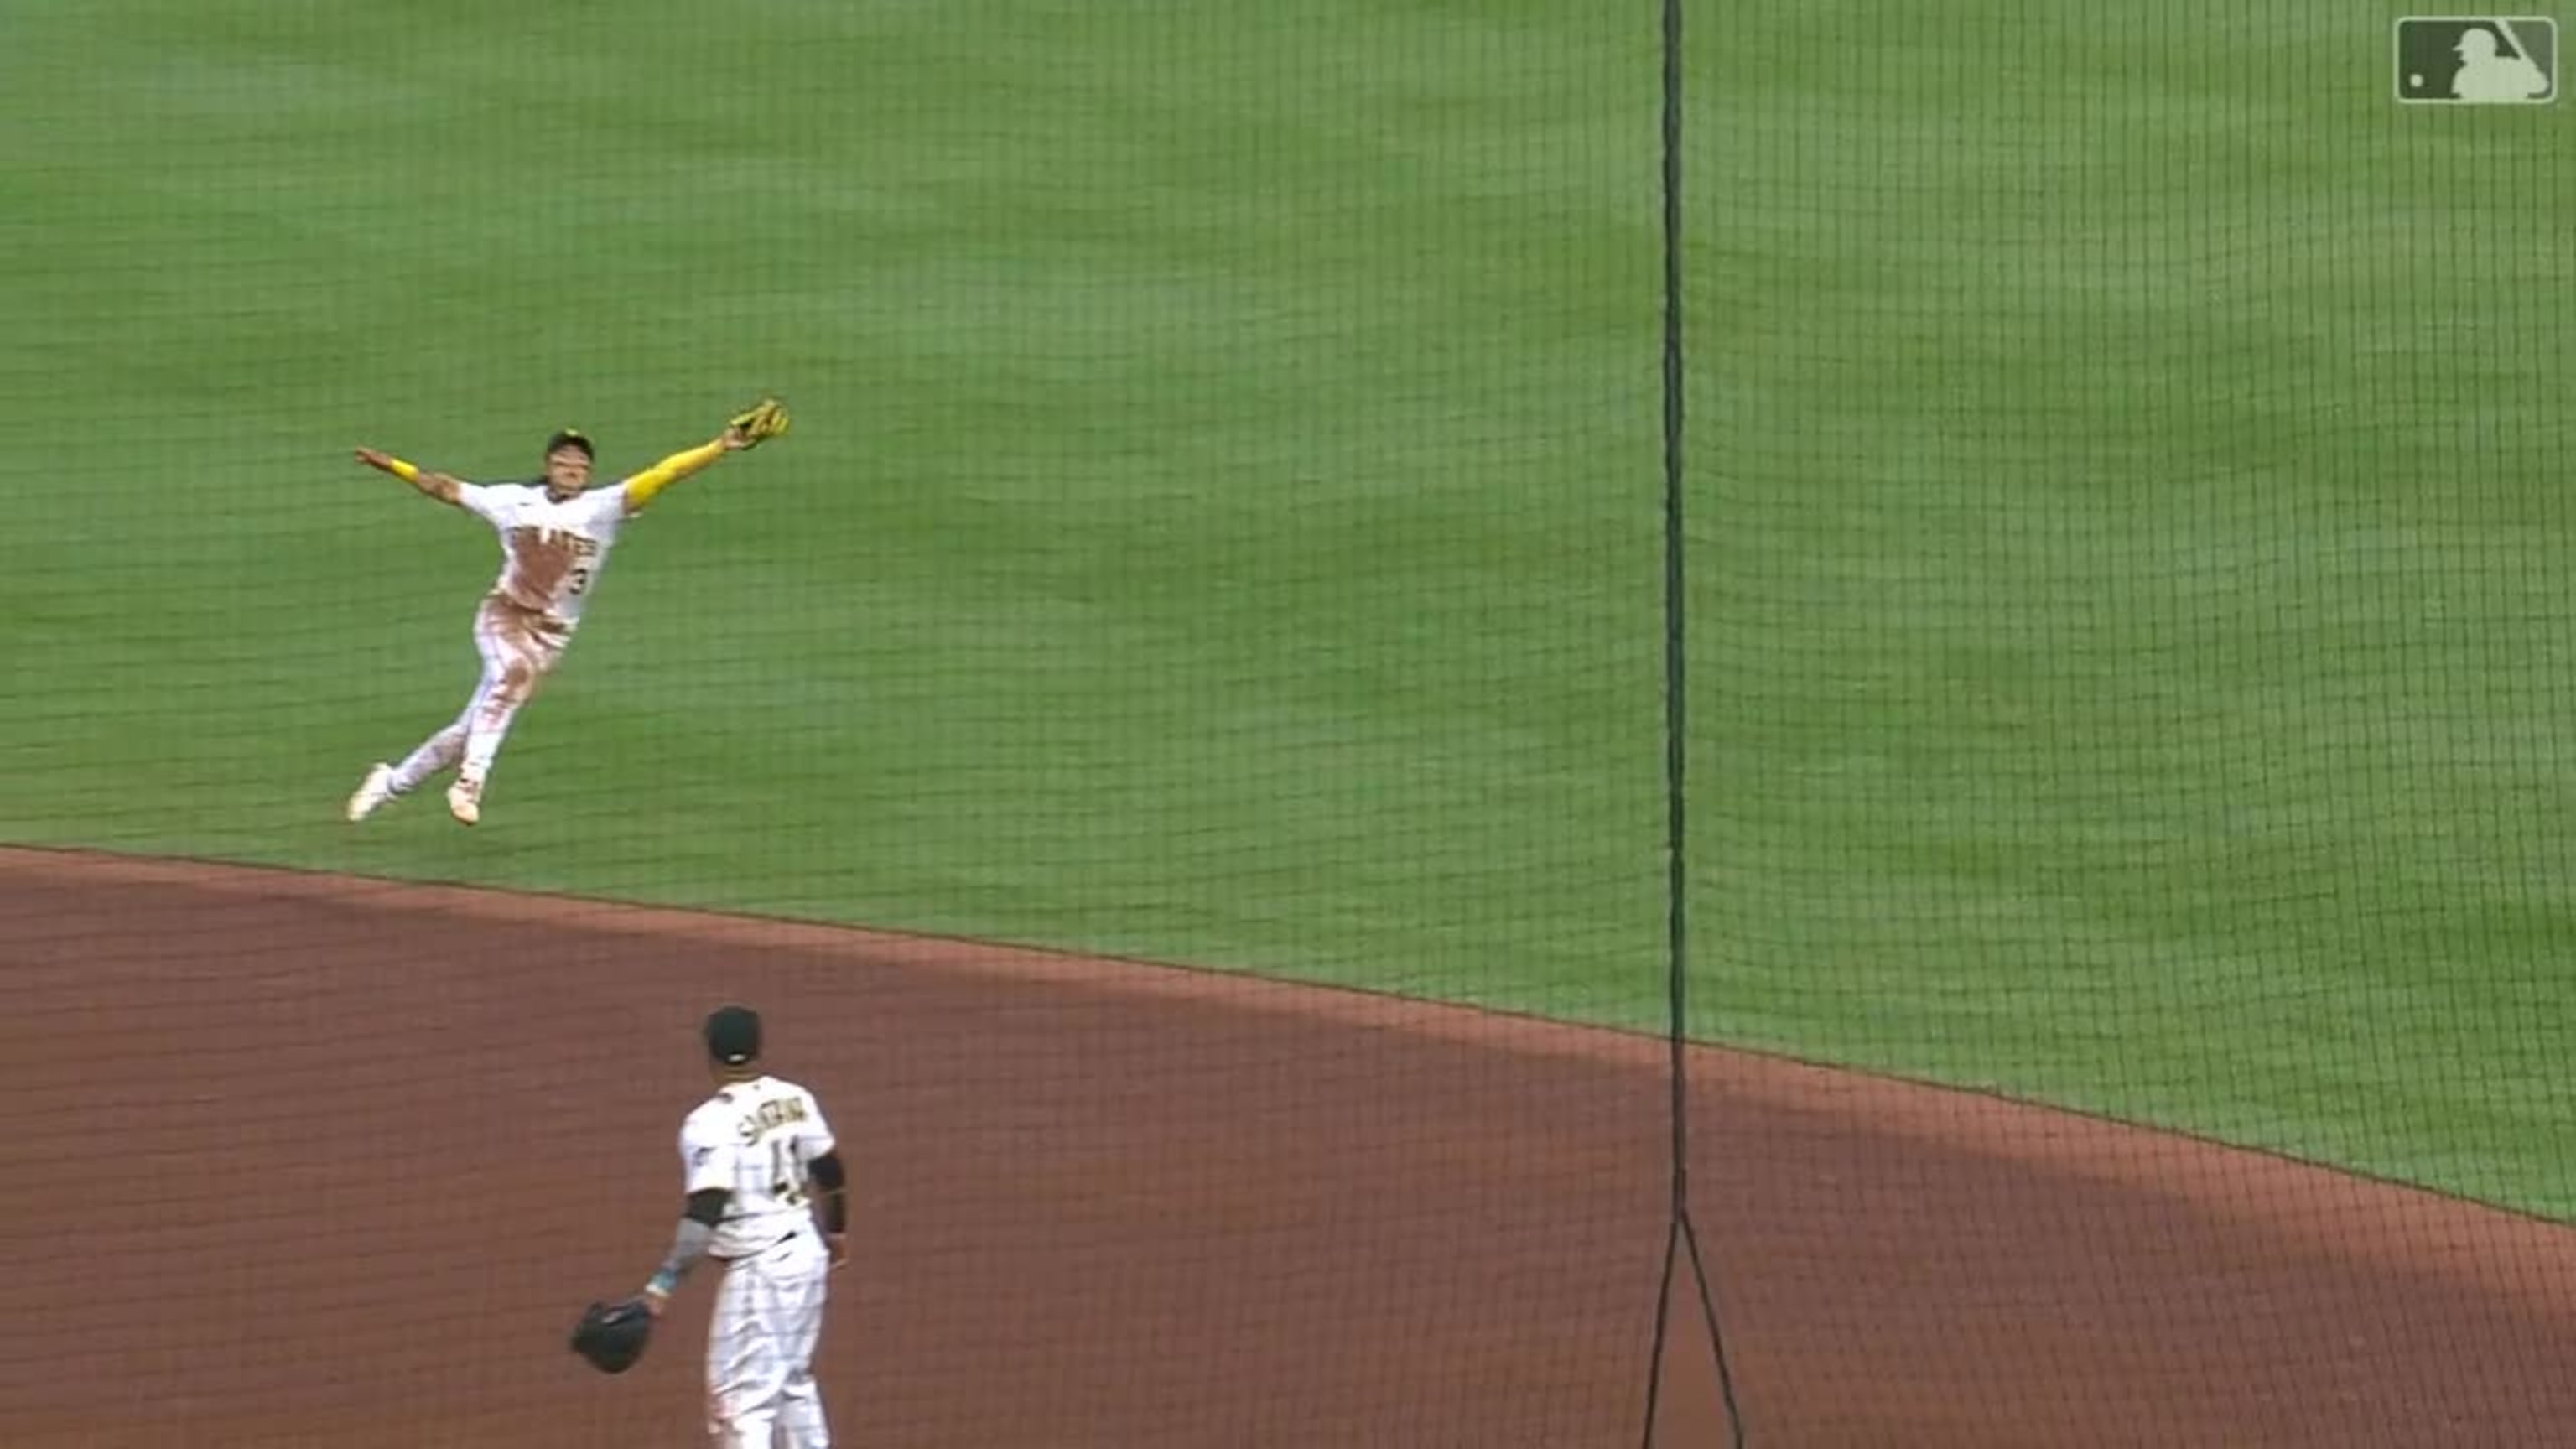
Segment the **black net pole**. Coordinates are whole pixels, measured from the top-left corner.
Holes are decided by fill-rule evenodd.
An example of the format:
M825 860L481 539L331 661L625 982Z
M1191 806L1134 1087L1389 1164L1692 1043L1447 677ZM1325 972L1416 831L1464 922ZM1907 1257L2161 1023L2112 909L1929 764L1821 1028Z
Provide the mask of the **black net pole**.
M1684 527L1684 389L1682 207L1682 0L1662 0L1662 144L1663 322L1662 326L1665 658L1665 759L1667 794L1667 960L1670 1146L1670 1216L1659 1281L1643 1428L1644 1443L1652 1449L1662 1389L1662 1369L1670 1323L1675 1270L1686 1259L1709 1340L1731 1440L1740 1449L1745 1438L1715 1300L1689 1205L1686 788L1687 734L1685 629L1687 572Z

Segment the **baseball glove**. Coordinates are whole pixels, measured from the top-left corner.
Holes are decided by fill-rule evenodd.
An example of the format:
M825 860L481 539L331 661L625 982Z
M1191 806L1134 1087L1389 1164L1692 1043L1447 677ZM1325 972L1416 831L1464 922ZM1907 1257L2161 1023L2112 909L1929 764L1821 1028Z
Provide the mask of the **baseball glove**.
M785 434L789 429L791 420L785 406L775 398L766 398L728 420L728 430L744 439L746 448L757 447L761 442Z
M624 1372L642 1356L654 1327L654 1317L640 1297L631 1297L611 1303L593 1301L579 1319L570 1339L570 1347L602 1373L615 1374Z

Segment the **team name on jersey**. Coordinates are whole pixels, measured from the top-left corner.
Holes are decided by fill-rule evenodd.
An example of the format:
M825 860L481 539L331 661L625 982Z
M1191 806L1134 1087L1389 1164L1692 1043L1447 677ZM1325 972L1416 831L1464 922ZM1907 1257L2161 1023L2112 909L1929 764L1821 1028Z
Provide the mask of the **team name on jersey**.
M798 1098L764 1100L751 1112L738 1119L738 1131L744 1144L756 1143L767 1133L779 1127L805 1121L807 1114L802 1100Z
M597 539L565 529L530 525L524 525L510 530L511 540L525 547L568 552L575 561L589 560L601 554L602 546Z

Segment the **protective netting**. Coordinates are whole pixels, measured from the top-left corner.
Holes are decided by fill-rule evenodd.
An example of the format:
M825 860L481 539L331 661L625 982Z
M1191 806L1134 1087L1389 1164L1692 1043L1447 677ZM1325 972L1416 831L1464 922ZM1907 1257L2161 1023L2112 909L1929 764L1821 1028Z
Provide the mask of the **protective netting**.
M821 949L567 904L504 919L303 885L123 878L101 863L21 858L10 905L33 1162L104 1151L115 1229L78 1254L100 1206L21 1177L7 1238L22 1254L8 1443L611 1442L685 1433L700 1415L702 1286L633 1374L600 1381L563 1349L582 1304L642 1284L679 1211L678 1117L704 1090L689 1028L734 995L776 1022L779 1071L812 1084L848 1142L861 1205L816 1372L842 1438L858 1443L1580 1442L1637 1433L1665 1172L1658 1059L1537 1017L1661 1024L1654 24L1556 0L1476 13L1305 0L1252 11L1066 5L78 6L12 20L10 114L28 245L0 266L26 352L1 427L42 464L0 555L34 653L6 717L26 764L0 813L8 839L936 931L1370 988L1386 997L1156 990L1141 966L1027 972L888 940ZM477 603L501 567L494 526L357 464L361 446L480 487L533 479L558 428L589 435L600 487L709 440L733 410L774 391L793 432L680 479L620 526L554 671L514 633L478 686ZM353 826L342 798L419 750L399 795ZM444 795L493 743L470 829ZM1530 1012L1469 1019L1398 995Z
M0 599L16 684L1 699L0 954L13 994L0 1440L10 1445L624 1444L699 1433L710 1376L738 1386L783 1361L769 1339L710 1369L719 1267L700 1268L635 1371L602 1379L564 1350L582 1305L641 1286L681 1208L680 1116L708 1090L694 1028L722 1000L762 1009L775 1069L818 1093L853 1168L855 1219L813 1367L839 1441L927 1445L2546 1442L2576 1389L2538 1356L2566 1332L2565 905L2556 767L2571 690L2561 550L2570 193L2551 106L2443 101L2556 67L2552 30L2248 5L1402 3L1156 4L112 4L41 5L0 25L0 448ZM578 637L555 659L540 619L477 617L502 565L493 524L358 465L358 447L487 486L536 479L561 428L593 440L597 493L677 459L601 564L531 513L528 555L587 569ZM763 394L794 410L791 435L711 462L690 452ZM351 823L348 792L419 749L405 792ZM474 825L443 791L492 749Z
M1694 32L1693 347L1694 1027L1751 1045L2107 1114L2561 1217L2576 1183L2542 1143L2563 1108L2567 826L2555 802L2570 696L2562 562L2572 515L2554 473L2567 441L2569 184L2555 110L2411 107L2393 92L2390 16L2311 6L1970 4L1717 7ZM1701 1214L1734 1289L1747 1354L1785 1338L1880 1367L1781 1436L1919 1443L1902 1425L2012 1422L2030 1442L2545 1440L2543 1341L2505 1302L2564 1284L2568 1249L2551 1238L2331 1176L1961 1099L1924 1109L1861 1095L1846 1129L1720 1102L1703 1114L1698 1173L1734 1210ZM1749 1375L1758 1409L1805 1365Z

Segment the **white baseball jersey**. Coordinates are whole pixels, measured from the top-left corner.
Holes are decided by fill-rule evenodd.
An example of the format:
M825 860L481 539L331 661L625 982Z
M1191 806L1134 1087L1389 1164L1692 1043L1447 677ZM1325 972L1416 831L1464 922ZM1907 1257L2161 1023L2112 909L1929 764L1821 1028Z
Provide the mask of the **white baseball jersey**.
M682 1124L680 1147L688 1194L721 1187L732 1194L708 1252L717 1259L737 1257L765 1249L811 1218L807 1163L833 1150L836 1142L816 1099L805 1088L771 1075L729 1084L693 1110Z
M592 489L558 503L539 484L460 485L457 503L492 524L503 545L504 563L493 590L524 608L558 619L567 629L578 623L585 601L627 516L624 482Z

